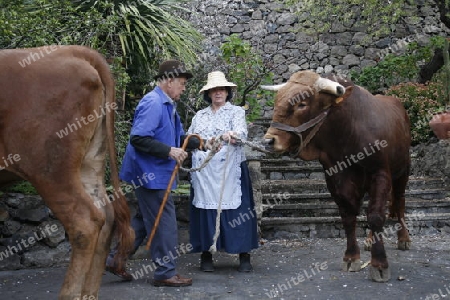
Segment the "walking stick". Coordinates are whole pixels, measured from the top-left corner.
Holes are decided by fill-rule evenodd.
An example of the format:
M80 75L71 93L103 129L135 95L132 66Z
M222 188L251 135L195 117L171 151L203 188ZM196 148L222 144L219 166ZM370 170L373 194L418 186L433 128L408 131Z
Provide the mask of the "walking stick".
M169 196L173 182L180 167L180 164L177 163L173 171L168 185L165 192L162 202L155 220L155 223L153 227L147 242L146 246L146 250L149 250L151 245L152 240L155 234L161 218L164 208ZM191 137L195 137L199 139L200 143L199 149L200 148L201 149L203 145L203 141L199 135L195 134L191 134L186 137L183 143L182 148L184 150L186 149L188 142L188 141Z

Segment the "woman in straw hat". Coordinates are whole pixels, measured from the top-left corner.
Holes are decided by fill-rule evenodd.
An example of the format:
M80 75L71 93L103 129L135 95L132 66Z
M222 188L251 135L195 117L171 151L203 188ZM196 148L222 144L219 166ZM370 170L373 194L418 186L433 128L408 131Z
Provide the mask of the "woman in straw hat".
M201 252L201 270L208 272L214 271L212 254L209 250L213 243L216 230L220 229L220 234L217 239L216 248L232 254L239 254L240 264L238 270L242 272L252 271L249 252L258 247L257 222L251 183L242 145L238 144L232 137L247 139L247 126L245 116L245 112L241 107L233 105L229 102L233 95L232 90L236 85L228 81L223 72L215 71L208 74L207 84L200 90L204 98L211 105L195 114L187 134L199 134L202 138L212 142L218 137L224 141L219 150L201 171L192 173L190 229L190 241L193 247L193 252ZM193 168L201 165L209 153L195 150L193 154L192 160ZM221 203L220 228L216 228L216 220L219 203Z

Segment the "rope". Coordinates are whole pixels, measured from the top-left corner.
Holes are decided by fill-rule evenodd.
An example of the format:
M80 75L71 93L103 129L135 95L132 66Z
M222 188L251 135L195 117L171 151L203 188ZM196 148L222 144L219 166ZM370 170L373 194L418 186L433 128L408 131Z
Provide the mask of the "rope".
M269 151L254 143L247 141L241 139L236 137L232 137L237 140L237 142L248 146L254 150L255 150L268 154L272 154L273 156L273 152Z
M295 153L290 153L290 156L293 158L297 158L303 150L309 143L318 131L320 128L320 127L325 120L325 118L321 120L320 120L307 136L305 140L303 140L301 133L296 133L297 135L300 139L300 145Z
M217 148L221 145L222 141L222 140L221 136L216 138L211 150L203 162L199 167L195 168L188 168L180 167L180 170L187 172L194 172L199 171L205 167L216 153L218 152ZM259 151L264 153L273 155L273 153L269 151L257 144L247 141L241 139L237 137L232 135L231 138L236 140L236 144L241 144L249 146L251 149Z
M222 181L219 202L217 212L215 227L215 233L213 237L213 242L209 249L209 252L213 253L217 252L217 241L220 234L220 222L222 209L221 207L225 185L226 173L226 167L224 169L222 177ZM180 167L181 170L188 172L194 172L199 171L204 168L218 151L219 146L221 145L223 140L221 136L216 138L208 155L199 167L189 169ZM232 135L228 142L228 146L232 145L231 144L231 139L235 139L237 143L246 145L256 150L266 153L272 153L257 145L247 141L245 141L237 137ZM228 147L225 162L226 165L229 159L230 149Z
M220 222L222 209L221 207L225 185L226 172L226 168L225 166L222 177L222 181L220 195L219 202L217 210L216 220L215 229L215 233L213 238L213 242L209 249L209 252L214 253L217 251L217 246L216 246L218 238L220 234ZM228 147L225 161L225 165L227 164L229 159L230 147ZM230 146L230 143L231 139L229 139L228 146Z
M213 144L211 151L210 151L205 159L199 167L195 168L186 168L180 167L181 170L187 172L194 172L199 171L205 167L216 153L218 152L218 148L221 144L222 142L221 137L217 139L216 139L214 143Z

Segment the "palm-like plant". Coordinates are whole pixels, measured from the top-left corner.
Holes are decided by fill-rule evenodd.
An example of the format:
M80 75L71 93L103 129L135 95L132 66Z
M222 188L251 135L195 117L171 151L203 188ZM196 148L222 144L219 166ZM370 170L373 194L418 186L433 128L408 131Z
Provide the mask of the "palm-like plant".
M76 44L90 46L102 52L107 56L119 58L128 71L145 76L151 75L160 60L171 57L177 57L189 65L193 64L197 59L196 53L200 50L203 37L190 23L181 18L179 14L189 11L181 6L187 0L134 0L130 1L102 0L0 0L0 42L1 48L10 48L40 46L48 44Z
M177 57L188 64L192 64L196 61L197 57L196 53L200 51L202 36L189 22L172 13L176 11L181 12L187 10L178 4L186 1L162 0L138 0L128 1L106 0L85 0L74 2L79 3L79 10L85 10L94 7L106 17L115 17L117 21L116 26L110 29L110 37L117 38L119 42L121 54L128 66L133 66L143 71L149 71L154 69L156 61L164 58Z

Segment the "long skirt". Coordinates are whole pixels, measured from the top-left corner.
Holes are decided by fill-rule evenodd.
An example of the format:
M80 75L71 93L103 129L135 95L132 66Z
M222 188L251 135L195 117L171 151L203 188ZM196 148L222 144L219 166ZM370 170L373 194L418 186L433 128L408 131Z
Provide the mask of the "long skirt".
M258 248L257 215L255 210L252 187L247 164L245 161L241 163L241 184L242 196L241 205L235 209L222 210L220 218L220 234L217 240L216 249L219 251L224 251L231 254L235 254L249 252L253 249ZM192 203L195 191L191 188L191 192L190 199L191 203L190 220L190 242L193 248L192 252L199 252L208 251L212 244L216 229L216 223L217 209L202 209L195 207Z

